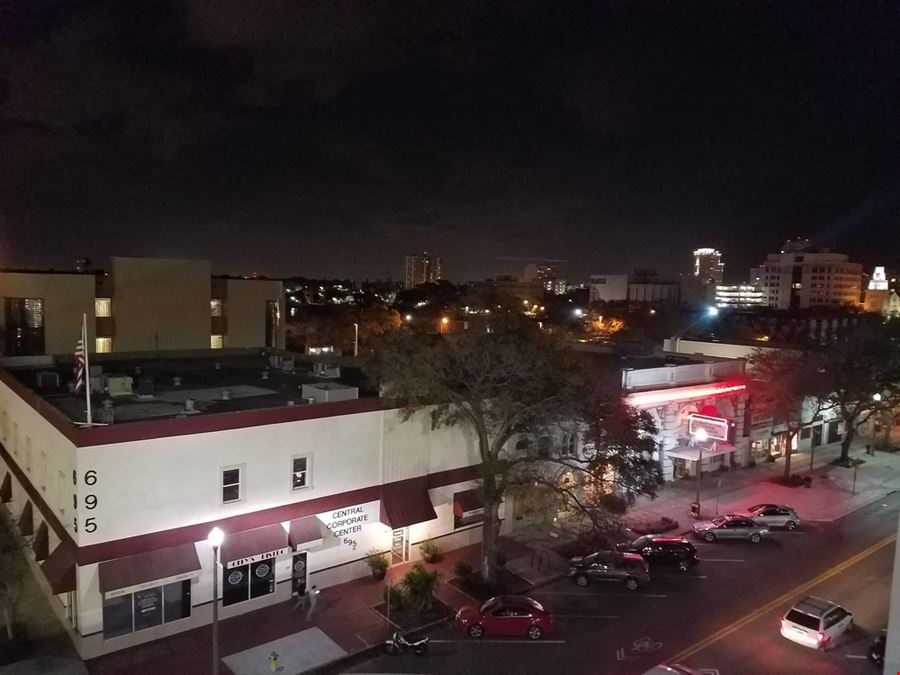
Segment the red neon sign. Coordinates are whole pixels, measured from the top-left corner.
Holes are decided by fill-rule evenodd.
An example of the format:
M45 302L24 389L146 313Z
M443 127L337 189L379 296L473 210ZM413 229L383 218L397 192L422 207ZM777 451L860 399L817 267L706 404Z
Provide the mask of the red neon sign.
M626 397L626 401L632 406L647 406L655 404L681 401L736 392L746 390L747 384L733 384L727 385L722 384L718 385L678 388L667 390L658 390L632 393Z

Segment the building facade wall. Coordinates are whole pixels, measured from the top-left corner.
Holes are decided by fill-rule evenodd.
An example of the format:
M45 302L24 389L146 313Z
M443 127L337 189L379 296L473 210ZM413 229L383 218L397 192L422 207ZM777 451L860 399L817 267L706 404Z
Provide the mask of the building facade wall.
M112 262L115 294L112 300L112 311L115 322L115 340L112 349L117 352L132 352L187 349L208 349L210 345L211 264L207 261L151 259L113 257Z
M276 348L283 349L285 344L285 324L284 291L282 281L247 279L226 279L227 293L224 303L225 316L227 320L227 330L224 346L229 348L248 347L266 347L266 322L267 302L278 302L278 324L276 330Z
M95 274L33 273L10 273L0 272L0 317L1 335L5 330L5 298L43 298L45 354L68 354L74 352L75 345L80 335L83 315L87 314L88 346L92 352L94 348L94 322Z

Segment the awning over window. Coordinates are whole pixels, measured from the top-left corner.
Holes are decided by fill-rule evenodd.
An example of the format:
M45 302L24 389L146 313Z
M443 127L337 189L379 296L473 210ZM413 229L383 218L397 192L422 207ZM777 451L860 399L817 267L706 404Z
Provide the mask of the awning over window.
M477 489L472 489L454 494L454 512L456 516L461 518L467 516L482 515L484 508L483 501Z
M290 546L294 550L299 550L316 547L323 543L322 525L317 516L308 516L308 517L292 520L290 524L289 535Z
M281 525L276 523L272 525L236 533L226 534L220 553L222 565L228 568L236 567L288 554L290 550L287 533Z
M48 528L46 522L42 522L38 527L32 543L32 549L36 560L39 562L47 559L49 552L49 545Z
M380 516L380 521L393 529L397 529L438 518L428 494L427 485L427 477L420 478L387 484L382 487L382 494Z
M7 471L1 484L0 485L0 503L7 503L11 501L12 497L12 478L10 473Z
M696 447L681 446L665 451L666 456L670 458L680 458L695 462L699 460L700 448ZM730 453L736 450L735 446L720 441L716 446L704 447L702 451L702 455L704 459L716 456Z
M34 532L33 517L33 509L31 501L27 501L20 516L17 524L19 530L22 535L32 535Z
M201 567L194 543L186 543L178 546L151 551L100 563L98 569L100 590L107 599L149 588L177 582L199 576Z
M74 553L74 546L68 542L62 542L41 565L41 569L48 581L54 594L58 595L76 590L76 565Z

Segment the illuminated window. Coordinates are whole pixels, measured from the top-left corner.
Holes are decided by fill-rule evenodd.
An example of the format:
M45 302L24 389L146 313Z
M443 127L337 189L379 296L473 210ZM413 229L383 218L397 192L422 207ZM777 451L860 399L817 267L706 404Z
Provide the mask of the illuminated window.
M95 341L95 353L108 353L112 352L112 337L97 337Z
M223 312L224 306L223 300L219 299L210 299L211 316L215 317L219 317L223 316Z
M222 349L224 346L224 336L220 334L218 335L211 335L210 342L210 349Z
M95 298L95 317L111 317L111 298Z

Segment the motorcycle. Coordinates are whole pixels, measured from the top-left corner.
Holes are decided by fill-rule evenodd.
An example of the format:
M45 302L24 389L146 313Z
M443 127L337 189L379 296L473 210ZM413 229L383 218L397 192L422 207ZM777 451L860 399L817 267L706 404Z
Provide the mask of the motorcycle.
M425 637L415 641L409 641L398 632L394 632L392 638L384 642L384 652L388 654L394 654L401 650L405 652L412 651L418 655L423 655L427 653L428 649L429 637Z

